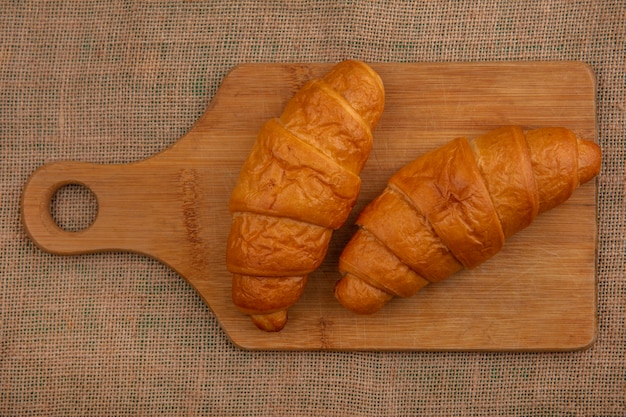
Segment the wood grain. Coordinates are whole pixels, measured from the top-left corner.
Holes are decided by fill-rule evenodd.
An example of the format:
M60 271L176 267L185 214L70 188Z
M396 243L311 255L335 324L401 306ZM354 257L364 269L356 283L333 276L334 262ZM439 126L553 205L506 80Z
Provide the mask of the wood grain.
M353 221L358 211L382 190L390 174L419 155L459 136L473 137L502 125L515 124L527 127L564 126L586 139L596 140L595 78L588 66L577 62L513 62L485 63L371 64L380 73L386 88L386 110L376 130L374 149L362 174L363 186L359 201L346 226L334 234L328 256L320 269L312 275L303 297L290 311L289 323L281 333L263 333L230 303L231 276L225 269L225 243L230 224L227 202L241 167L263 122L280 114L286 101L309 79L322 75L332 64L246 64L234 68L224 79L209 108L188 133L171 147L143 162L121 165L101 165L64 161L41 166L27 182L22 198L22 219L28 235L42 250L64 255L103 251L133 251L155 257L180 273L207 303L234 344L247 349L282 350L573 350L591 346L596 336L596 182L583 185L567 203L539 217L530 227L508 240L502 252L478 268L458 274L441 283L431 285L410 299L397 299L373 316L357 316L343 309L334 299L331 290L338 277L336 266L338 255L354 230ZM98 217L88 229L78 232L63 231L52 221L50 200L58 188L69 183L83 184L94 192L98 201Z

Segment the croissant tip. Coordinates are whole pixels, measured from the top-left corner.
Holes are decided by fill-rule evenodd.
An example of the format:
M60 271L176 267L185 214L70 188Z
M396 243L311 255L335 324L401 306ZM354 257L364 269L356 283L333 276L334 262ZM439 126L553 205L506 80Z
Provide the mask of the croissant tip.
M357 314L367 315L374 314L385 306L393 297L393 296L366 283L359 278L351 274L347 273L337 282L334 288L334 296L343 307Z
M287 310L281 310L276 312L268 314L259 314L250 316L253 323L260 329L267 332L277 332L282 330L285 326L288 320L288 315Z
M579 180L580 184L586 183L599 174L601 168L602 156L602 152L600 146L594 142L586 140L579 140L578 145L578 166L579 164L578 170Z

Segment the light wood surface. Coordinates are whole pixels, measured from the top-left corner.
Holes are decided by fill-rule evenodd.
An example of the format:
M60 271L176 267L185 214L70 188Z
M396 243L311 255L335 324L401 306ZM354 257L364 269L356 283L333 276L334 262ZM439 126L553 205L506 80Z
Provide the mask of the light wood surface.
M323 74L332 64L244 64L233 69L224 79L209 108L187 134L168 149L142 162L122 165L102 165L65 161L44 165L29 178L22 197L22 219L27 233L42 250L64 255L104 251L132 251L152 256L173 268L195 288L235 344L245 349L296 350L570 350L587 348L596 336L596 181L583 185L566 204L540 216L530 227L508 240L502 252L475 270L462 272L441 283L433 284L410 299L395 299L379 313L362 317L344 310L333 298L332 289L339 276L336 267L339 252L354 231L353 221L358 211L384 188L388 176L417 156L458 136L472 137L505 124L517 124L525 127L560 126L570 128L583 138L596 140L595 78L587 65L575 62L488 63L372 64L386 84L386 110L374 134L375 146L362 174L363 185L359 201L345 227L334 234L326 261L310 279L303 298L290 310L289 321L282 333L263 333L230 303L231 276L225 269L225 244L230 224L227 202L242 165L262 123L280 114L286 101L309 79ZM62 184L81 183L93 191L98 201L98 215L91 227L79 232L64 231L55 224L50 213L50 199Z

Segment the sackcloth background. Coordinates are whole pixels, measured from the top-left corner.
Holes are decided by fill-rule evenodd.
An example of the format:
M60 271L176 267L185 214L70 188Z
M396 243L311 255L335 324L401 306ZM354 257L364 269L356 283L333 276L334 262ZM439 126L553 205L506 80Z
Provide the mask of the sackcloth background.
M626 247L626 4L622 1L391 1L109 1L0 1L0 416L128 416L132 415L193 416L626 416L626 286L624 270ZM60 257L42 252L28 239L20 223L19 198L26 179L41 164L65 159L104 163L122 163L142 160L168 147L181 137L205 110L227 72L241 62L335 62L348 58L377 62L544 60L579 60L590 64L597 76L597 118L604 163L598 182L598 339L589 350L567 353L323 352L251 352L238 349L227 340L210 311L183 279L155 260L137 254L113 253ZM95 215L96 201L80 187L66 187L56 195L52 212L60 225L72 231L88 225Z

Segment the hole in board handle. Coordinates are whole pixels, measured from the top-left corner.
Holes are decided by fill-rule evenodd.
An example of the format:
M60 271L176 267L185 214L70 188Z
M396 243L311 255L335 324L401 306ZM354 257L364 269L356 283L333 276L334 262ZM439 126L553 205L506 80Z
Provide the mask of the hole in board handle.
M94 222L96 218L98 210L98 204L96 196L88 187L78 183L69 183L58 188L53 195L50 202L50 211L53 221L62 229L69 232L77 232L88 229Z

